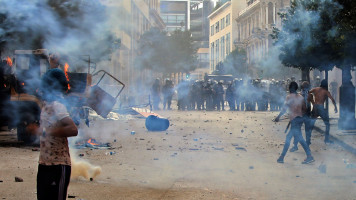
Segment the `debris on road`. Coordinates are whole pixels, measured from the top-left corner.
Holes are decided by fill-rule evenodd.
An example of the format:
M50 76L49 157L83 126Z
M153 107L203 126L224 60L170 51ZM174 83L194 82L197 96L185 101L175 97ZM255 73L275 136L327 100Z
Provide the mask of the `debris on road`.
M15 177L15 182L23 182L23 179L19 177Z
M327 166L324 164L322 162L318 168L319 172L325 174L327 169Z

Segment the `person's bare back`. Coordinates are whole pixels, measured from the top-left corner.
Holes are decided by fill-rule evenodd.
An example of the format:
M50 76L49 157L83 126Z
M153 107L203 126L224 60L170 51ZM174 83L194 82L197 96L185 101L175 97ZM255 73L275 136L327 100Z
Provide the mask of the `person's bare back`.
M337 108L335 100L334 100L329 91L322 87L318 87L311 89L309 93L314 95L314 104L316 104L323 105L324 103L327 100L328 96L334 105L335 109L335 113L337 113Z
M291 121L295 118L299 116L300 117L304 116L303 115L303 110L304 112L306 105L305 107L304 99L301 95L293 93L291 94L289 94L286 98L286 106L288 106L289 114L290 121Z

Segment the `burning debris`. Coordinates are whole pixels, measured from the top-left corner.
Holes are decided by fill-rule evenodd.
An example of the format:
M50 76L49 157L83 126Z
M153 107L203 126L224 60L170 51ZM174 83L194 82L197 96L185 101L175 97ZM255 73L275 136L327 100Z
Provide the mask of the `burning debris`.
M79 149L87 148L98 149L108 149L112 148L110 144L111 143L103 143L96 141L97 140L93 138L89 138L88 140L85 139L76 141L74 147L74 148Z

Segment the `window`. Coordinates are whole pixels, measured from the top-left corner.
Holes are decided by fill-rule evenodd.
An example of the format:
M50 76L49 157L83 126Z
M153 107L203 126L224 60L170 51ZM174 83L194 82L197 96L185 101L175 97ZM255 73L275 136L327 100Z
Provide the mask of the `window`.
M268 3L268 24L273 24L274 23L273 8L274 10L273 6L273 3L269 2L271 3Z
M214 57L215 52L214 47L214 42L211 43L210 55L211 63L210 61L211 67L211 69L214 69L214 59L215 55Z
M221 51L221 59L223 60L225 57L225 38L223 35L220 40L221 48L220 47Z
M222 18L220 22L221 24L221 29L222 31L225 27L225 18Z
M215 32L218 33L219 31L219 22L220 21L216 22L215 27Z
M230 15L229 13L226 17L226 26L229 26L230 24Z
M215 62L218 63L219 61L219 40L220 39L216 40L215 45Z
M230 42L231 38L230 40L230 34L229 32L226 36L226 53L229 54L230 54L231 50L231 45L230 47L231 40Z
M214 34L214 25L211 25L210 32L211 32L211 36L215 35Z

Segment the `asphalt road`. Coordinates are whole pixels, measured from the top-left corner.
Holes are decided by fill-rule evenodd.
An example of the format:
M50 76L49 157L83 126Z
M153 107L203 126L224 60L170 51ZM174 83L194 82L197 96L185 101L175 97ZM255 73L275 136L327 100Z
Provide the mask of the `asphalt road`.
M91 128L83 127L81 131L81 137L86 139L91 137L102 143L109 142L114 149L93 149L89 148L79 149L73 149L71 155L79 161L86 161L95 166L101 166L101 174L92 181L87 180L81 177L72 179L69 188L70 199L83 199L87 200L108 199L202 199L265 199L356 199L356 168L352 168L356 162L356 156L337 144L327 145L323 143L324 136L317 131L313 131L311 150L315 159L314 163L306 165L301 164L306 156L300 145L298 152L288 152L283 165L276 162L283 147L285 136L284 130L288 122L287 118L278 123L271 122L278 113L274 112L180 111L172 111L157 111L162 116L167 117L170 121L170 126L167 131L159 132L148 132L145 127L145 119L134 116L122 116L117 120L104 120L93 116ZM38 154L35 147L22 146L10 141L14 139L14 133L1 133L0 138L0 199L36 199L36 181ZM22 177L25 182L15 182L14 176ZM321 122L317 122L317 126L321 129L325 128ZM72 143L78 140L80 138L73 138Z

